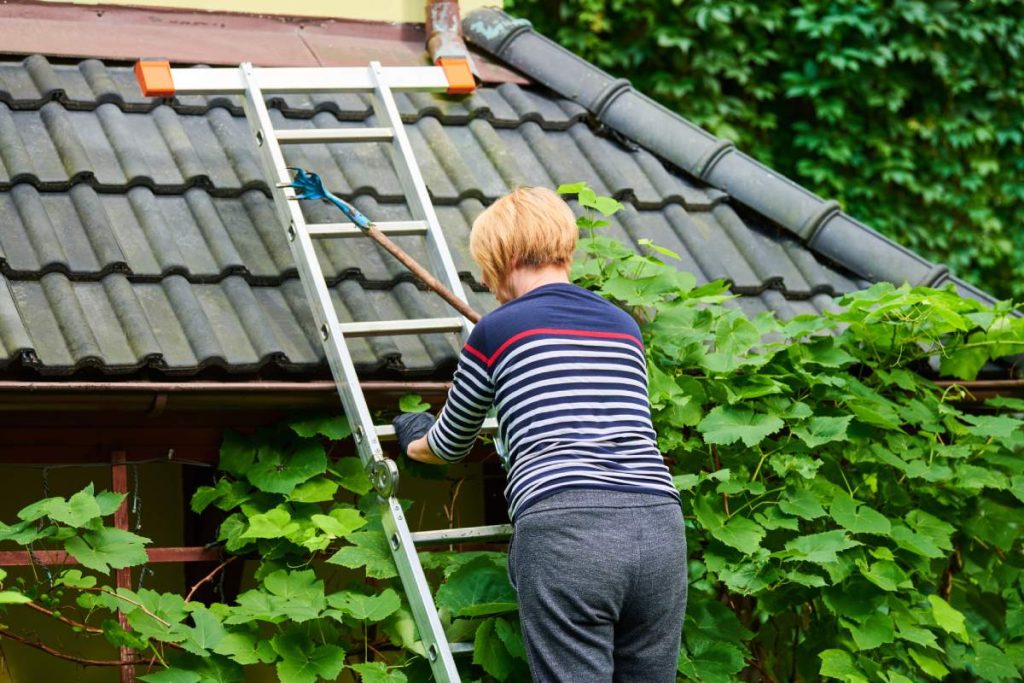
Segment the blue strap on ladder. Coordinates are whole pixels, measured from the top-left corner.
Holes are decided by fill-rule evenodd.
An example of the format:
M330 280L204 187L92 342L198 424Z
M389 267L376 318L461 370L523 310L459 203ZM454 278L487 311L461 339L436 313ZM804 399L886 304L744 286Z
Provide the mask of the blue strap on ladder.
M296 199L303 200L323 200L331 203L341 210L344 215L358 227L364 230L368 229L374 224L371 220L352 205L338 197L325 188L319 175L296 167L288 167L289 171L294 171L295 175L291 183L280 183L279 187L291 187L297 191Z

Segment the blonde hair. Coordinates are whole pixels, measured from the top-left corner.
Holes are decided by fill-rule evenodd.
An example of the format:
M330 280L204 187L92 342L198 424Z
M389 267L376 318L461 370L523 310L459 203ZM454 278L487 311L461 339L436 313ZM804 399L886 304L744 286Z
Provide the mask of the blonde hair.
M540 187L520 187L496 201L477 217L472 226L469 245L472 257L481 268L485 284L494 292L503 287L511 271L518 267L570 266L578 237L575 217L568 205L552 190Z

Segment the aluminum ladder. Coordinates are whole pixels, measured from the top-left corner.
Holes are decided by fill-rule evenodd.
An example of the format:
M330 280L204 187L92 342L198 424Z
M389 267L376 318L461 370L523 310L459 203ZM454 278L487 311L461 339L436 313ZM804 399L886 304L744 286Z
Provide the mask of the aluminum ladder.
M275 207L294 260L345 411L351 423L360 458L380 499L384 529L421 639L436 681L448 683L461 681L452 653L472 652L472 643L449 644L416 552L416 545L436 545L509 538L510 524L411 533L397 496L398 472L395 462L385 457L379 442L396 438L392 425L374 425L345 339L354 337L455 332L465 343L473 323L461 316L428 319L340 323L314 249L314 240L361 237L362 231L349 223L307 224L295 196L281 147L285 145L357 142L391 142L392 163L400 180L413 221L375 223L384 234L425 236L431 272L462 301L467 299L438 221L392 93L396 91L467 92L473 85L467 69L454 71L451 66L385 67L374 61L366 67L337 67L267 68L244 63L237 68L171 68L167 62L138 62L135 71L145 96L226 94L242 96L245 115L273 195ZM318 129L278 129L273 127L265 101L265 93L365 93L371 95L377 127ZM496 427L493 418L486 423L483 431L493 433Z

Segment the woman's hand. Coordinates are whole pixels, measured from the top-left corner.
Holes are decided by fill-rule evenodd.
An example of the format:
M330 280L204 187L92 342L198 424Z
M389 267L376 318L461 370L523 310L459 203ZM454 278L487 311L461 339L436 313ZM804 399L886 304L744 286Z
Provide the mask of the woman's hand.
M426 413L403 413L396 417L393 422L400 449L412 459L427 464L447 464L445 461L434 455L430 448L426 435L434 423L434 417Z

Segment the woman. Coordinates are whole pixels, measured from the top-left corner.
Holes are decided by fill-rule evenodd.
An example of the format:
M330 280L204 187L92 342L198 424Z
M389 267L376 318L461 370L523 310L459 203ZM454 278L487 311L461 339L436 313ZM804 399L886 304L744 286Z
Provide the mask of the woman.
M569 282L569 272L578 234L572 210L552 191L541 188L521 188L495 202L476 219L471 232L470 252L482 271L485 284L503 305L478 322L461 354L449 398L436 423L428 414L402 415L394 421L401 445L413 460L447 465L468 455L490 406L496 406L500 437L508 452L506 498L515 532L509 550L509 576L518 594L522 629L532 676L537 683L674 682L686 596L686 549L679 497L658 449L650 417L645 359L639 328L630 316L600 297Z

